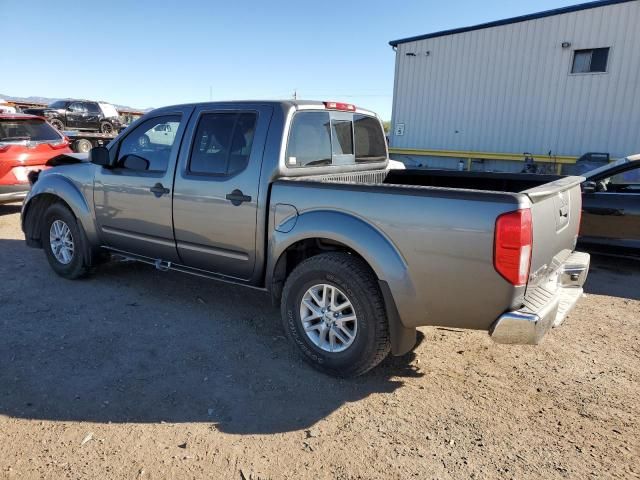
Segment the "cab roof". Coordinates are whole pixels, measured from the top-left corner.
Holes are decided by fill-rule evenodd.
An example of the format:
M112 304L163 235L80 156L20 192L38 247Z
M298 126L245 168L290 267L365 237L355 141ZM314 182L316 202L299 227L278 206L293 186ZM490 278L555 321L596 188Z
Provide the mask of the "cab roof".
M325 102L334 102L334 100L323 101L313 100L295 100L289 99L287 100L237 100L202 102L197 102L160 107L157 109L168 109L183 106L190 106L194 107L206 105L216 106L219 105L223 105L227 106L231 104L235 105L252 104L258 104L278 106L284 108L295 108L296 110L313 109L325 109L329 111L334 110L325 107ZM377 116L375 112L356 106L355 107L357 113L361 113L373 116ZM348 102L343 103L348 104Z

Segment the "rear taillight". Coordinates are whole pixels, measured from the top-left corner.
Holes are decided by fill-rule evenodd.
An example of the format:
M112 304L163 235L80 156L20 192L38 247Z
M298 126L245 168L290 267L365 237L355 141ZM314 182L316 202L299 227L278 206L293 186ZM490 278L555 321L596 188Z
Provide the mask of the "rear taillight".
M523 209L506 213L499 216L496 221L494 243L494 266L497 272L509 282L515 286L521 286L526 285L529 275L532 247L532 222L530 209Z
M355 112L356 108L355 106L356 105L339 102L324 102L324 104L325 108L334 110L347 111Z
M67 147L69 144L68 140L65 138L64 138L60 140L49 144L52 149L59 149Z
M578 224L577 229L576 235L579 236L580 234L581 229L582 209L582 198L580 194L579 198L580 206L578 210L579 212Z

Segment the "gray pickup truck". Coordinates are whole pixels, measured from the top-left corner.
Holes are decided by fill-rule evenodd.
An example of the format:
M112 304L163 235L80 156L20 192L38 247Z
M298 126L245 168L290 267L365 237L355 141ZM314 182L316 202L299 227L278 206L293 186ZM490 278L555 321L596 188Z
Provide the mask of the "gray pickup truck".
M51 267L62 277L73 279L86 275L92 267L114 254L154 265L161 270L173 270L266 290L280 307L284 329L305 359L321 371L340 376L355 376L370 370L391 352L400 356L415 347L416 327L429 325L484 330L499 343L537 344L552 325L559 325L581 295L588 270L589 255L574 251L581 213L580 177L391 169L382 124L374 114L348 104L304 101L258 101L178 105L150 111L105 147L94 147L86 161L66 157L52 162L55 166L31 177L32 188L22 208L22 225L28 245L43 248ZM169 141L156 141L153 134L159 125L170 125L174 134Z

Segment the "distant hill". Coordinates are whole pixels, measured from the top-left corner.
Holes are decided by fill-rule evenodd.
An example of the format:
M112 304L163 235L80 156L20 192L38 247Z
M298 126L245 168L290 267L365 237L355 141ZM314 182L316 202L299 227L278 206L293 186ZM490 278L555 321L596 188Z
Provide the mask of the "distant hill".
M19 97L7 95L0 93L0 98L9 101L27 102L49 104L57 100L60 100L60 98L54 98L35 96L23 97ZM147 112L154 109L153 107L144 109L133 107L123 105L113 104L117 109L131 110L138 111ZM104 103L112 103L106 101Z

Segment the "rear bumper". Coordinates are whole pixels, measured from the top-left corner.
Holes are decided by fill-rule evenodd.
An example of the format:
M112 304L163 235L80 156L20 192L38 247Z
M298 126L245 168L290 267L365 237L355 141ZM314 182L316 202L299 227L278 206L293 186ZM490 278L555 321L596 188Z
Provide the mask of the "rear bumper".
M532 292L528 292L525 304L521 309L505 313L498 318L489 331L491 338L498 343L513 344L538 344L550 328L560 325L582 295L583 291L582 287L587 277L590 259L589 254L581 252L573 252L557 271L557 275L548 284L538 287Z

